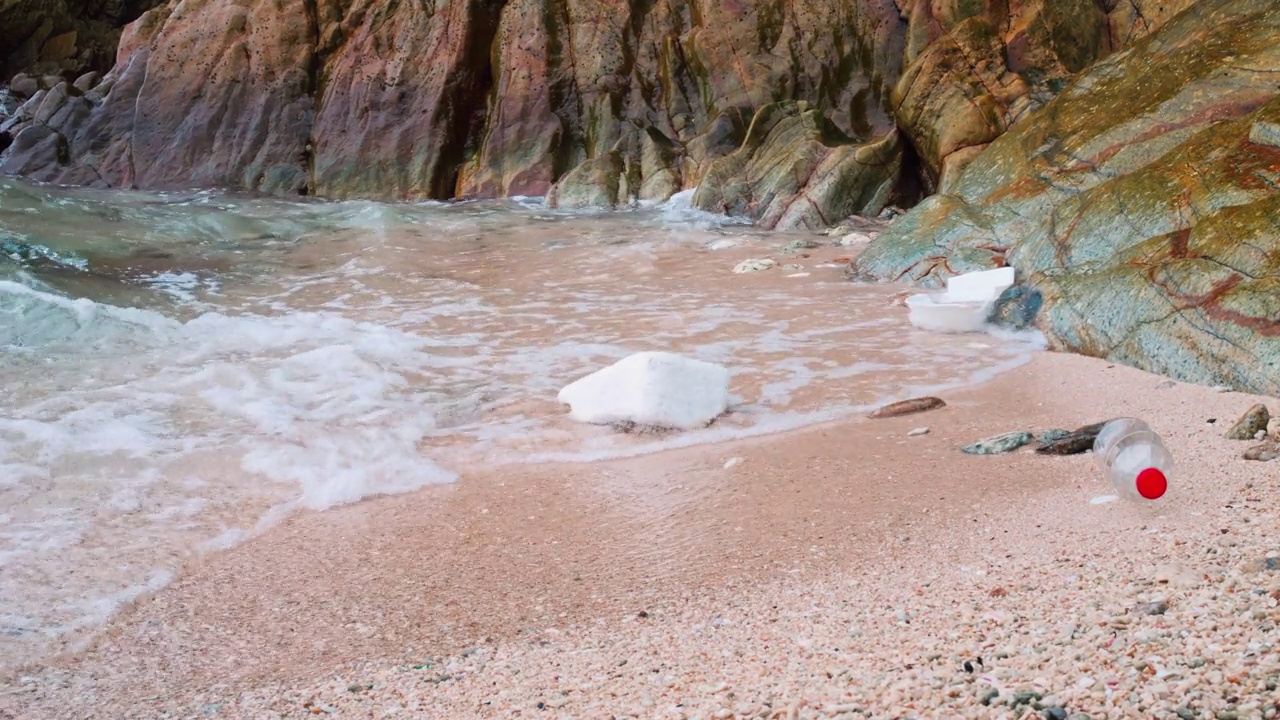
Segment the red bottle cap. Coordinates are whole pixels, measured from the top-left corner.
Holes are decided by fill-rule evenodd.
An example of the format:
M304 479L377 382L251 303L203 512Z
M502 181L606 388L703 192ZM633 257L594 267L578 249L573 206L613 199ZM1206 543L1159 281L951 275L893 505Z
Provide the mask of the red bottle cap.
M1150 499L1156 499L1162 496L1167 491L1167 480L1163 472L1156 468L1148 468L1141 471L1136 477L1136 489L1143 498Z

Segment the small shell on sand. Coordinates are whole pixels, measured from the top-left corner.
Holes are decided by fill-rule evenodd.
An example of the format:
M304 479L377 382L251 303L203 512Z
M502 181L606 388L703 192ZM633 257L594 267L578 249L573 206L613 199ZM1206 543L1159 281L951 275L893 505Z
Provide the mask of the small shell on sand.
M877 419L896 417L942 408L947 404L939 398L931 396L925 396L902 401L883 406L872 412L867 417Z

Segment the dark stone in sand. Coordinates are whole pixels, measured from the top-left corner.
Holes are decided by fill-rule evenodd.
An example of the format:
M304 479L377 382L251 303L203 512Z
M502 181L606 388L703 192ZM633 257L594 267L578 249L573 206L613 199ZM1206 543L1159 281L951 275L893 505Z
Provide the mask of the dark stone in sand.
M1036 441L1042 445L1047 445L1056 442L1065 438L1072 434L1071 430L1059 428L1055 428L1042 431L1036 437Z
M1044 712L1044 717L1048 720L1068 720L1068 713L1063 707L1048 707Z
M878 419L895 417L927 411L943 407L947 404L939 398L931 396L926 396L906 400L890 404L877 409L869 414L869 418Z
M1270 419L1269 411L1264 404L1257 404L1247 410L1244 414L1227 432L1225 438L1235 440L1254 440L1258 432L1266 430Z
M1007 453L1017 449L1030 442L1032 438L1032 433L1024 431L1016 431L981 440L963 447L961 452L977 455L1000 454Z
M1015 692L1012 701L1012 706L1016 708L1022 705L1030 704L1041 699L1043 694L1033 691Z
M1032 325L1043 301L1040 291L1025 285L1015 285L1005 289L997 299L989 321L995 324L1018 330L1024 329Z
M1040 454L1053 455L1068 455L1082 453L1091 449L1098 434L1105 424L1105 422L1084 426L1073 431L1057 440L1037 448L1036 452Z

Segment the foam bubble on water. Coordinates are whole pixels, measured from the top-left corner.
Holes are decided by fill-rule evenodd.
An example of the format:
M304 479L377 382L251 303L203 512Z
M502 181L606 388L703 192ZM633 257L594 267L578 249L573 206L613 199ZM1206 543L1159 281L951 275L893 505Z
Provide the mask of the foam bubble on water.
M692 200L697 191L696 187L675 193L666 201L656 205L662 219L665 223L702 228L712 228L735 225L751 225L752 221L745 217L736 217L707 212L693 206Z
M0 499L7 515L0 537L0 562L17 577L54 577L56 581L39 588L13 582L0 591L0 609L13 616L5 626L22 637L51 636L94 625L136 593L150 591L172 567L164 560L186 547L208 552L253 535L296 509L324 509L373 495L404 492L456 478L423 454L417 445L436 426L432 406L440 394L420 379L465 361L433 354L437 344L402 330L327 313L307 312L277 316L206 313L184 323L151 311L109 306L83 298L71 299L13 282L0 283L0 313L15 314L0 333L0 349L7 359L0 380L23 390L0 417ZM88 573L62 575L63 565L78 562L83 537L104 531L120 561ZM239 507L248 499L261 515L245 517Z
M203 278L192 272L159 272L141 278L141 282L167 295L180 302L189 303L195 303L201 291L216 296L220 286L220 282L213 278Z

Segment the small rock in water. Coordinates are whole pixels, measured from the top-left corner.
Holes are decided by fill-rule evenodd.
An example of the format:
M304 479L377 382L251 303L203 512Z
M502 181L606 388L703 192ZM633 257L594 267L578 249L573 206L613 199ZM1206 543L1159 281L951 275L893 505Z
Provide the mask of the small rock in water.
M1043 445L1035 450L1038 454L1057 455L1064 455L1079 454L1091 449L1098 434L1106 422L1089 425L1079 428L1052 442Z
M946 406L945 402L939 398L930 396L909 399L883 406L872 412L867 417L875 419L897 417L936 409Z
M836 244L844 247L861 245L870 243L873 239L870 235L859 232L852 232L845 235L838 240Z
M1250 448L1243 453L1243 458L1247 460L1268 462L1280 458L1280 441L1274 440L1268 440L1268 441Z
M767 257L762 259L752 259L744 260L734 267L732 271L737 274L757 272L768 270L776 266L777 262Z
M731 469L735 467L743 462L743 458L739 457L732 457L727 460L724 464L724 469Z
M916 437L925 435L930 432L930 427L918 427L908 432L908 437Z
M1071 435L1073 431L1060 428L1054 428L1043 431L1036 435L1036 442L1042 445L1048 445L1063 439Z
M1227 393L1232 392L1232 387L1225 385L1217 385L1212 388L1215 392L1222 393Z
M819 245L816 241L806 238L790 241L780 250L785 254L791 255L799 253L804 250L817 248Z
M1270 418L1269 410L1262 404L1257 404L1247 410L1243 416L1227 431L1225 438L1235 440L1249 440L1256 439L1256 434L1261 431L1264 437Z
M1011 452L1029 443L1032 439L1032 433L1024 431L1016 431L984 439L963 447L962 452L975 455L1001 454Z
M793 264L785 264L780 267L782 271L791 273L803 271L805 266L801 265L792 263Z
M719 239L709 243L706 247L710 250L722 250L737 246L738 242L731 239Z

